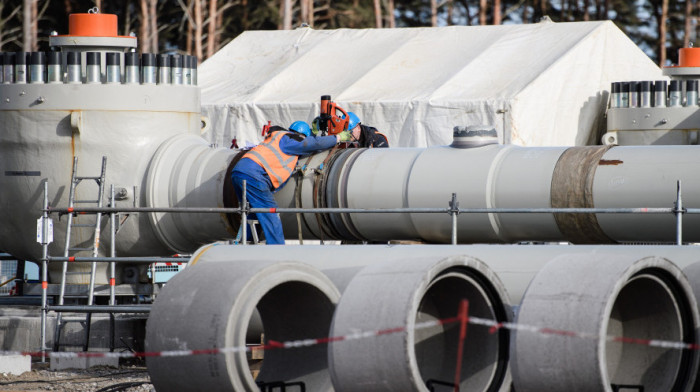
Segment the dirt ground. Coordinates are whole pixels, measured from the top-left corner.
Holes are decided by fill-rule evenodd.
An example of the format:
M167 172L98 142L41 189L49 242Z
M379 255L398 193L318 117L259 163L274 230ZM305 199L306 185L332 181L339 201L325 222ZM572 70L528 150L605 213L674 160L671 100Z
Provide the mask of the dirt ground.
M123 364L118 368L96 367L86 370L71 370L53 371L48 369L48 363L32 363L32 372L26 372L18 376L0 373L0 392L7 391L42 391L113 392L119 391L134 392L147 392L156 391L150 383L150 379L144 363Z

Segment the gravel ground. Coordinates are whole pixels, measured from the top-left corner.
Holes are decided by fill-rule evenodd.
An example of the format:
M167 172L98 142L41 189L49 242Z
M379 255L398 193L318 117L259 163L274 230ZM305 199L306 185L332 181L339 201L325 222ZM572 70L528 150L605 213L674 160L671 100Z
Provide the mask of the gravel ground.
M150 383L150 378L143 363L122 365L119 369L103 367L94 367L87 370L71 370L53 371L48 369L48 364L34 363L31 372L26 372L19 376L0 373L0 391L39 391L114 392L118 391L135 392L147 392L156 391Z

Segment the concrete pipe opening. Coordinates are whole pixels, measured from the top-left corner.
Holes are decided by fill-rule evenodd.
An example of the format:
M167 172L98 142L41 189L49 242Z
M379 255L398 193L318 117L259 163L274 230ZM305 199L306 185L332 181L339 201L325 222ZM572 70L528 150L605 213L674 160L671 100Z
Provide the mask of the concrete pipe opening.
M246 347L252 329L257 329L261 320L265 343L328 337L334 310L341 295L329 279L318 270L305 264L293 262L254 261L206 262L207 254L203 254L200 259L178 274L163 288L152 308L147 325L146 351L195 350L218 348L236 348L222 353L176 357L167 356L147 358L147 364L152 383L157 390L198 391L260 391L259 381L272 388L297 388L301 386L310 391L332 391L326 345L318 345L266 350L258 378L254 380L248 360L249 353L239 348Z
M452 318L457 314L462 300L468 300L470 316L492 320L503 319L504 315L497 313L498 304L494 302L493 295L484 284L483 280L466 270L448 272L435 279L427 289L418 308L416 323ZM508 333L490 333L486 327L470 326L464 345L459 389L469 391L486 391L494 379L502 379L506 364L508 341ZM417 364L424 383L430 388L434 386L453 384L457 365L457 350L459 342L459 323L453 323L436 328L415 330L415 352Z
M687 301L678 295L678 290L663 271L646 271L635 276L622 288L613 304L607 327L607 336L621 337L645 340L653 339L677 342L692 339L694 333L692 319L687 316L689 313ZM684 390L683 385L687 384L688 369L690 357L684 350L654 347L643 344L633 344L614 341L607 341L605 349L605 359L607 375L612 386L626 385L643 387L651 391L677 391Z
M339 392L382 391L427 391L454 390L455 375L459 340L459 323L425 325L421 323L447 319L457 316L461 301L466 298L469 302L469 315L501 322L512 320L508 297L498 277L479 261L468 257L459 256L445 258L405 259L368 265L354 277L344 292L334 317L332 335L339 336L365 331L375 331L405 327L405 330L375 338L333 343L329 350L331 373L335 389ZM490 334L487 327L470 325L465 342L459 385L460 390L477 391L507 391L510 387L508 356L509 335L506 330Z
M633 256L603 253L595 255L561 255L550 262L534 277L523 298L518 315L518 324L568 332L551 334L535 333L530 330L515 330L511 351L511 364L515 389L519 392L550 392L566 390L571 392L633 390L676 392L692 390L698 368L700 353L696 350L683 350L671 345L653 345L650 341L697 344L700 324L696 300L689 282L677 266L664 258L652 257L637 259Z
M265 343L294 341L315 338L324 338L328 336L335 306L327 295L312 285L300 282L288 282L275 287L263 296L257 305L262 322ZM307 391L321 391L328 388L330 384L328 369L327 344L320 344L303 347L269 350L265 352L261 370L256 380L262 389L264 385L285 389L280 386L289 383L290 388L303 384Z

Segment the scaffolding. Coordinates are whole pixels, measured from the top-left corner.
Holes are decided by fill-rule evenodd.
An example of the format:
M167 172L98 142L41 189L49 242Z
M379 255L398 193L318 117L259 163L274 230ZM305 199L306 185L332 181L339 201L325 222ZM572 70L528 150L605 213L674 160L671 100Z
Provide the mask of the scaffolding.
M49 311L61 312L96 313L150 313L150 305L117 305L115 301L115 263L146 264L151 265L151 283L155 286L154 264L160 262L182 262L184 258L146 257L117 257L115 249L116 217L117 213L143 213L150 212L173 213L220 213L241 215L241 245L247 245L248 214L269 213L293 214L304 213L326 214L333 213L410 213L449 214L452 220L451 242L454 246L458 243L457 228L457 218L459 214L542 213L597 214L673 214L676 219L676 245L683 245L682 221L684 214L700 214L700 208L684 208L682 201L681 181L677 181L676 199L673 207L665 208L485 208L460 208L456 193L453 192L446 208L380 208L376 209L362 208L251 208L247 200L246 184L244 180L240 207L234 208L183 207L115 207L114 184L110 188L110 207L53 208L48 203L48 184L45 180L44 189L43 215L40 219L39 241L42 245L41 272L41 343L42 363L46 357L46 319ZM109 305L48 305L47 296L48 283L47 274L48 262L77 262L110 263L110 296ZM50 214L63 214L110 214L110 235L111 241L109 257L53 257L48 254L48 246L52 239L52 226ZM153 295L156 291L154 286Z

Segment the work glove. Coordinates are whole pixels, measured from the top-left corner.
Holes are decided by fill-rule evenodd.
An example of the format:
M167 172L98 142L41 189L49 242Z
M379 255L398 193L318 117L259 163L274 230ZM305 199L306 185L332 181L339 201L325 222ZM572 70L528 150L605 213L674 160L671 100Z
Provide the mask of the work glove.
M317 117L312 121L312 124L311 131L314 136L318 136L318 135L320 131L319 126L320 119L321 118Z
M352 134L350 131L346 130L347 131L340 132L338 135L338 141L341 142L352 142L354 139Z

